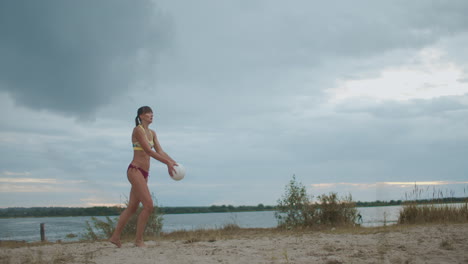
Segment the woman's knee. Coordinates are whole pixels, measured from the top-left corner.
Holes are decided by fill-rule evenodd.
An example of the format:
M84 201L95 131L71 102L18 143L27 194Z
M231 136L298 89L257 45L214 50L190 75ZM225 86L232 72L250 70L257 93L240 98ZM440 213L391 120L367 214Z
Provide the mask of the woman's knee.
M145 203L143 203L143 210L144 210L150 213L154 210L154 206L153 201L149 201Z
M132 214L136 213L138 209L138 206L131 206L126 209Z
M136 205L136 207L134 206L129 206L124 210L123 214L124 213L131 215L135 214L138 208Z

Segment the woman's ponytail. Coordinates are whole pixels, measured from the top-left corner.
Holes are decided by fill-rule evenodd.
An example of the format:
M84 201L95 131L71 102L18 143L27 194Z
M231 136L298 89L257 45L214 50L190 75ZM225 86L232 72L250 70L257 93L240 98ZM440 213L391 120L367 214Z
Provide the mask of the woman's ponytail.
M135 119L135 123L137 127L140 123L140 120L138 115Z

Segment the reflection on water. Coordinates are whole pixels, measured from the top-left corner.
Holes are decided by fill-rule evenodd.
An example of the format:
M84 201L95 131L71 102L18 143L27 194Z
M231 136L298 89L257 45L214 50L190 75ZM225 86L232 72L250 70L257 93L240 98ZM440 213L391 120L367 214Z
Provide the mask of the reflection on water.
M45 223L46 234L47 240L52 241L60 240L65 241L75 241L80 239L85 232L86 221L90 221L91 217L46 217L42 218L18 218L0 219L0 240L15 240L36 241L40 240L40 223ZM163 232L169 232L183 229L188 230L199 229L220 228L227 224L236 224L243 228L269 228L277 226L277 221L274 215L274 211L265 211L261 212L216 213L192 214L186 214L164 215ZM381 226L385 224L393 224L397 222L398 216L401 206L388 206L386 207L376 207L358 208L363 220L362 226ZM70 234L78 235L76 237L66 238ZM104 221L105 217L96 217Z

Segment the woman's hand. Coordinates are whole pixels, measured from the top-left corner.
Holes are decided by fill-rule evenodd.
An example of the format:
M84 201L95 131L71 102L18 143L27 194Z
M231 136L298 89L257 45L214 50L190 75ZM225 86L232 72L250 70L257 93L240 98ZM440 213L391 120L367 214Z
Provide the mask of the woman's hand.
M173 162L170 162L167 164L168 168L168 172L171 177L173 177L173 176L175 172L175 170L174 166L177 166L177 163Z

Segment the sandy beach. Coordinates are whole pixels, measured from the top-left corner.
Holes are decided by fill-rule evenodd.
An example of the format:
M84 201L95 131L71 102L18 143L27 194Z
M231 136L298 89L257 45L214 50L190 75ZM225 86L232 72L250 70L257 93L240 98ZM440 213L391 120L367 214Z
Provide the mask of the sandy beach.
M441 225L396 226L376 228L332 229L321 231L306 231L248 230L233 230L227 233L216 231L202 235L188 232L181 236L169 236L147 241L147 248L137 248L130 242L125 242L122 248L118 248L105 241L93 242L59 243L23 245L2 242L0 249L0 264L25 263L82 263L111 264L130 263L139 264L162 263L330 263L468 263L468 224L455 224Z

